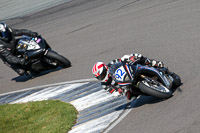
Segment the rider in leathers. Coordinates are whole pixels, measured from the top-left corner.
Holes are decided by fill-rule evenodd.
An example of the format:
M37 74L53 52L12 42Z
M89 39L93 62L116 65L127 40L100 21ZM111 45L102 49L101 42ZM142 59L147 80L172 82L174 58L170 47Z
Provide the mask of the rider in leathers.
M38 35L38 33L37 32L33 32L29 30L25 29L13 29L9 27L4 23L0 23L0 57L6 65L13 69L16 72L20 75L22 75L26 72L22 69L21 65L24 65L26 61L26 56L23 57L25 58L19 58L13 55L14 52L16 47L17 39L14 37L25 35L33 37L37 37Z
M132 54L124 55L122 58L113 60L107 65L106 64L102 62L98 62L94 64L92 71L94 75L97 79L101 81L102 88L106 90L115 96L119 96L125 93L125 96L126 94L128 100L130 100L134 97L136 97L139 95L136 91L133 95L133 93L130 93L130 90L121 88L118 87L117 84L114 79L112 73L109 72L109 69L115 64L121 61L125 61L131 63L135 63L137 62L138 64L145 65L152 67L160 68L164 67L164 66L163 62L154 60L155 59L150 59L146 57L139 53L134 53Z

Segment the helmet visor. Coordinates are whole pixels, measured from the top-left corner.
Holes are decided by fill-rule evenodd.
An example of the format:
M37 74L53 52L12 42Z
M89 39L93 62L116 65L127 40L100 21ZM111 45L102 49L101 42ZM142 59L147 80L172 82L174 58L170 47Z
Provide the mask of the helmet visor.
M104 66L103 71L98 77L95 77L99 80L103 80L106 76L107 74L107 70Z

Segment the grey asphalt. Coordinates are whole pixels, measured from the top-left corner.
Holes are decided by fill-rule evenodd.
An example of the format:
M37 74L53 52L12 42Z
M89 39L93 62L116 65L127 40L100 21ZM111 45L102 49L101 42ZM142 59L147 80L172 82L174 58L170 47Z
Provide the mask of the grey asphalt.
M62 4L68 2L72 0L47 0L41 1L43 0L33 0L35 1L27 0L0 0L0 20L5 20L16 17L21 17L25 15L29 15L43 10L46 9Z
M200 131L200 103L200 90L199 86L200 80L199 64L200 58L199 56L200 44L200 0L107 0L75 0L68 3L63 4L42 12L37 13L30 16L20 17L7 22L16 28L27 28L41 33L51 45L53 49L65 56L72 62L72 67L54 72L26 81L26 78L20 78L2 63L0 63L0 93L8 92L34 86L49 84L79 79L92 78L91 69L94 63L99 60L105 61L106 63L115 58L118 58L125 54L135 52L139 52L148 57L163 61L170 70L175 72L181 76L183 84L174 94L173 98L163 101L159 101L158 99L147 97L138 100L137 106L114 128L109 132L114 133L118 132L123 133L196 133Z

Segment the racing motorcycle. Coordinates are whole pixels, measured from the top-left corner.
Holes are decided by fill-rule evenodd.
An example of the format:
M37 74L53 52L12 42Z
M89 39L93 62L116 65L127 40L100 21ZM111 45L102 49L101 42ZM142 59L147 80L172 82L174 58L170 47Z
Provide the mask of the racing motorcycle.
M137 95L154 96L160 98L168 98L172 96L172 88L180 86L181 82L181 81L180 77L176 74L172 72L171 72L166 68L156 68L142 65L138 64L133 64L125 62L122 61L113 65L109 68L110 72L114 76L115 80L121 88L129 86L128 87L130 88L130 92L134 95Z
M23 37L19 38L16 46L16 50L15 55L20 58L24 58L22 57L26 56L27 60L25 65L23 67L26 72L35 73L39 73L45 70L47 70L54 69L58 67L62 67L65 68L70 67L71 63L68 59L54 51L51 48L48 44L45 39L44 40L41 36L35 37L37 38L32 38L28 36L21 36Z

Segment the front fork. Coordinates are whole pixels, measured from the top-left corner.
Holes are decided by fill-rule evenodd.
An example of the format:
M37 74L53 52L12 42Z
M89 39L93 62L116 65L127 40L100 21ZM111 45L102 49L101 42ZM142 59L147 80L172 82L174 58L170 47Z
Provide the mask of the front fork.
M163 77L167 82L167 86L166 86L169 90L172 86L173 79L170 78L170 75L169 76L169 77L168 77L164 75L164 77ZM150 81L151 78L151 82L156 83L152 81L158 81L158 77L154 76L155 77L150 78L144 75L140 75L141 78L146 79ZM139 85L139 80L137 83L137 88ZM163 83L157 82L161 84ZM165 86L165 85L164 84L164 86Z
M145 79L149 80L149 77L146 76L141 74L142 75L138 75L143 79ZM138 81L135 87L139 88L139 85L140 81ZM157 77L153 77L153 80L157 80Z

